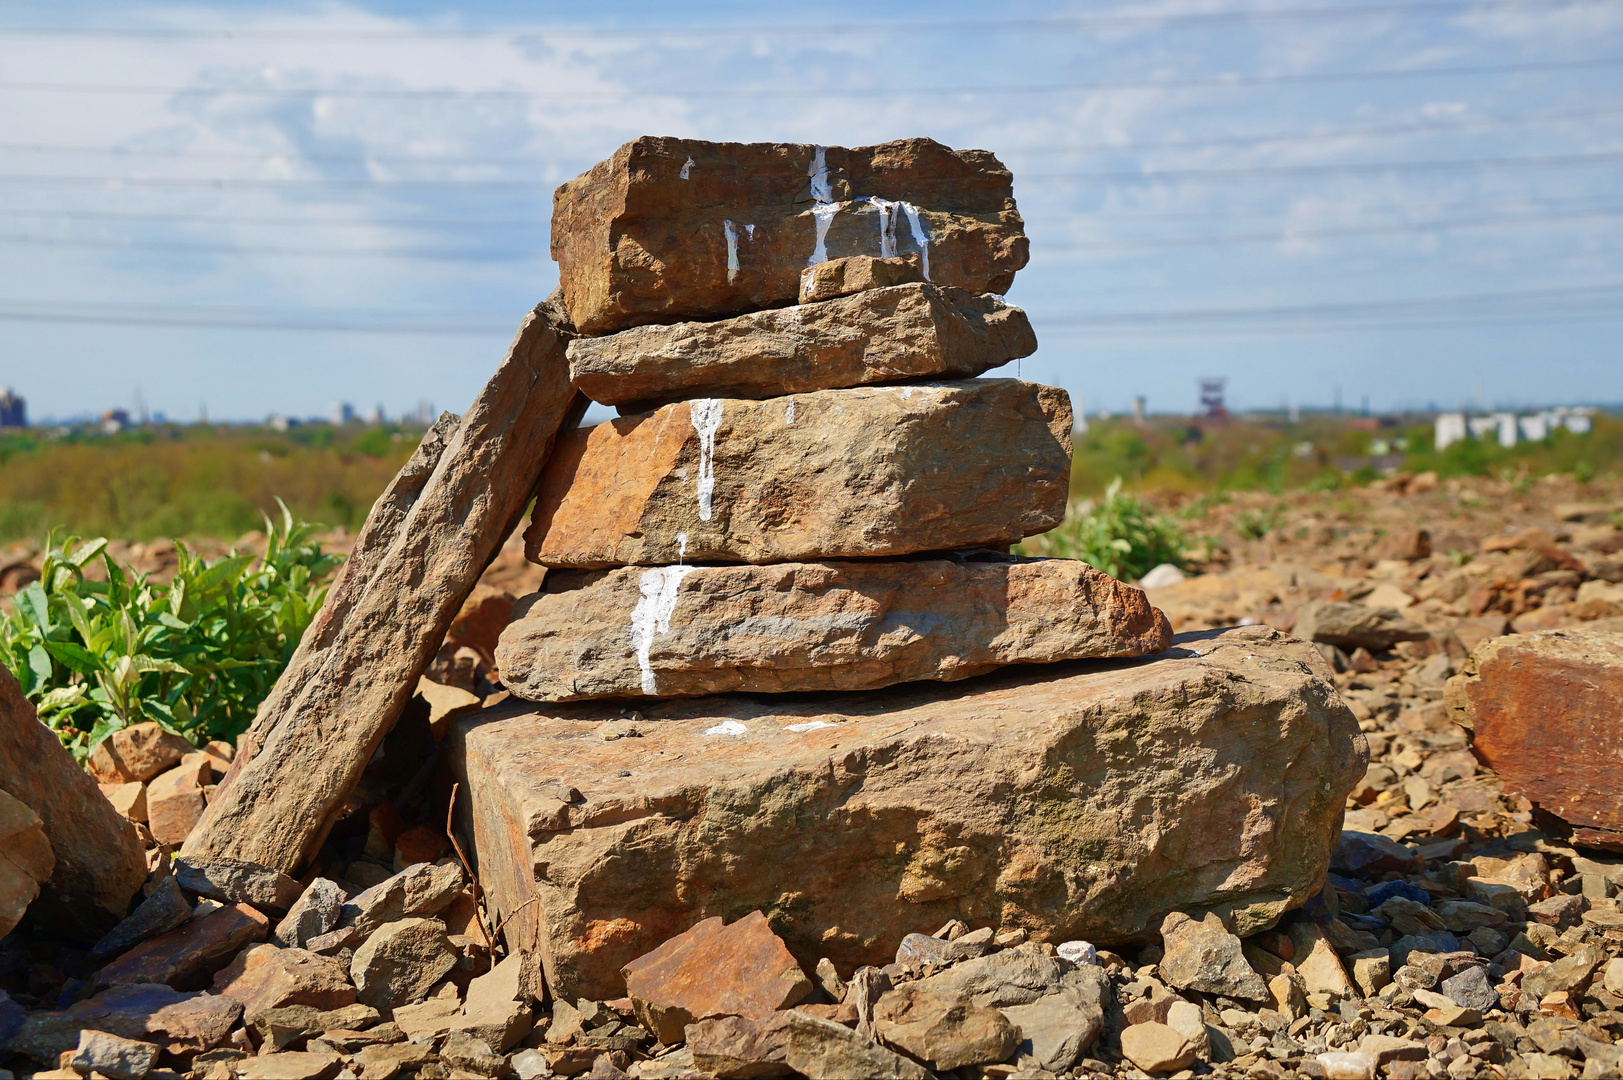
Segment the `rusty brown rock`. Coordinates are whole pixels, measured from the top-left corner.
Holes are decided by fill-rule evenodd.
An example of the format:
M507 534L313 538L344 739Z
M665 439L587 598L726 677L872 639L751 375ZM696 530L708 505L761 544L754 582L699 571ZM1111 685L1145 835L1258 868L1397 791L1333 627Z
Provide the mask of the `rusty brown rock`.
M376 751L402 712L452 621L522 514L560 427L569 426L584 406L568 382L563 319L557 308L544 303L526 317L499 368L461 419L444 414L374 506L339 577L242 743L182 854L204 863L228 857L297 875L321 844Z
M103 783L145 782L178 764L182 757L196 750L186 739L165 731L155 722L143 722L115 731L92 750L86 762L87 769L96 780Z
M682 1042L684 1028L695 1021L718 1016L765 1017L799 1003L812 992L812 984L778 936L772 930L759 909L727 926L719 916L703 920L622 968L627 993L643 1026L668 1045Z
M1023 926L1038 940L1141 941L1170 910L1218 909L1240 935L1254 933L1319 890L1341 822L1343 799L1366 770L1368 747L1313 646L1255 626L1186 635L1157 659L1078 662L1008 670L950 686L932 683L805 699L733 696L640 703L641 719L624 720L620 708L592 703L538 706L512 702L454 721L445 753L465 787L460 806L494 920L505 918L512 947L540 953L554 995L611 998L622 993L619 967L703 919L758 908L777 912L774 928L805 969L826 956L841 969L889 964L906 932L929 932L949 920Z
M525 535L528 557L548 567L592 568L702 561L765 563L827 558L888 556L1010 543L1054 527L1063 518L1069 482L1072 414L1065 391L1004 378L891 387L830 390L774 400L701 399L571 432L563 438L541 481L533 522Z
M147 786L147 821L154 837L160 845L181 845L204 814L205 807L204 786L209 782L212 766L207 754L193 753L183 757L179 764L153 778Z
M41 886L49 880L55 868L55 859L44 831L43 821L28 806L0 789L0 938L11 932L39 893Z
M244 946L265 940L270 928L269 919L245 903L223 907L186 923L177 929L146 941L108 964L96 975L96 985L102 987L134 983L163 983L180 990L202 989L219 969L227 965Z
M356 1002L356 990L349 980L344 966L337 960L296 948L282 948L269 944L260 944L245 950L229 965L216 974L213 983L213 992L237 999L243 1004L245 1015L288 1006L306 1006L325 1011L341 1008Z
M1012 176L990 152L953 150L929 139L910 139L851 149L796 144L726 143L644 136L555 191L551 248L571 318L585 336L598 336L636 325L728 316L796 302L802 270L815 263L856 255L919 256L925 279L978 292L1006 293L1030 250L1012 194Z
M146 877L144 849L134 824L122 817L101 793L98 783L80 768L52 731L44 726L10 670L0 664L0 787L38 815L55 859L55 868L30 909L30 922L37 922L89 944L111 929L127 913L129 901Z
M1447 687L1446 698L1453 720L1471 730L1471 752L1498 775L1506 790L1522 796L1573 827L1572 843L1623 852L1623 791L1617 783L1616 749L1623 741L1623 631L1566 629L1494 638L1480 643Z
M1140 591L1075 560L976 562L871 560L749 566L633 568L591 572L553 571L542 593L527 599L503 636L498 659L503 684L518 696L541 702L629 696L695 696L712 693L871 689L916 679L960 680L1011 663L1044 663L1078 658L1136 656L1166 649L1171 628Z
M757 399L927 377L968 378L1036 351L1037 341L1024 311L993 297L921 283L864 291L836 299L744 315L721 321L637 327L606 337L576 339L568 349L573 384L593 400L635 412L637 405L700 397Z
M829 260L811 265L801 271L798 299L801 305L871 290L924 281L921 260L917 254L902 257L880 257L861 255Z
M55 1062L60 1054L77 1046L81 1029L101 1030L122 1037L159 1043L173 1054L189 1056L221 1044L242 1015L241 1005L234 1000L204 993L180 993L164 985L118 985L58 1012L31 1013L7 1048L42 1061Z

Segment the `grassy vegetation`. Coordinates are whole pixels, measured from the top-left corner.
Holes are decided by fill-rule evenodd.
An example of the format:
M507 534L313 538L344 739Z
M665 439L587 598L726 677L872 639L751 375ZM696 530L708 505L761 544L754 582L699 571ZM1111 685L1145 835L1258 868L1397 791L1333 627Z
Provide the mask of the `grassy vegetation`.
M1122 480L1113 480L1102 497L1070 504L1063 524L1050 532L1026 539L1018 548L1021 554L1080 560L1116 578L1136 579L1161 562L1184 566L1185 535L1173 520L1154 512L1136 497L1122 492Z
M421 432L388 427L304 427L281 434L264 428L160 425L111 436L72 433L53 439L38 431L0 435L0 542L42 537L54 529L134 540L183 536L235 537L260 526L263 514L276 513L279 497L298 515L353 529L360 525L375 499L418 443Z
M315 526L296 524L284 506L278 519L263 519L268 544L264 558L233 553L210 565L180 545L178 572L168 585L152 583L120 566L104 552L108 541L68 539L48 551L40 579L12 598L9 612L0 613L0 660L13 671L45 724L81 759L111 732L130 724L152 720L200 745L212 738L231 739L245 730L325 598L328 580L341 560L323 555L311 536ZM106 581L89 580L85 569L98 561L105 569Z

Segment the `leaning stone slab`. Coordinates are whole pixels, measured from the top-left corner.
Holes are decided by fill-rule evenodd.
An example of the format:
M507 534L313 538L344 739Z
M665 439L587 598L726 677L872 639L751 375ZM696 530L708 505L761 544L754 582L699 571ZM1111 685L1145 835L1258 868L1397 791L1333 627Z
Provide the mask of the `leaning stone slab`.
M910 139L851 149L800 144L724 143L644 136L622 146L614 155L556 190L551 247L572 322L591 337L637 325L729 316L796 302L803 268L852 255L918 256L925 279L978 292L1006 293L1030 249L1012 194L1012 176L989 151L951 149L928 139Z
M1471 731L1471 752L1500 777L1506 788L1573 826L1572 843L1623 852L1623 788L1618 784L1617 747L1623 744L1623 632L1572 628L1494 638L1480 643L1447 687L1446 698L1453 720Z
M444 413L373 508L328 598L266 701L181 854L199 865L229 858L297 875L324 840L371 758L398 719L451 622L521 515L558 431L579 414L578 397L568 383L562 316L545 303L527 316L503 361L462 419Z
M566 434L542 478L532 524L525 535L527 556L547 567L584 568L705 561L764 563L844 557L875 557L1008 544L1055 527L1063 517L1069 483L1072 413L1066 391L1004 378L833 390L764 401L712 398L681 402Z
M50 729L44 726L10 670L0 664L0 788L38 815L55 864L29 911L31 920L89 944L111 930L126 914L129 902L146 877L144 849L134 825L119 814L102 794L97 784L74 760Z
M1256 626L1184 635L1153 660L1076 662L1004 671L950 686L924 683L872 692L784 699L729 696L645 703L632 720L610 705L504 705L455 720L445 752L467 795L460 803L489 902L507 923L509 947L538 952L555 995L604 999L623 995L620 967L703 919L761 908L804 968L826 956L841 969L889 964L904 934L936 929L950 918L1021 925L1040 941L1144 941L1170 911L1217 910L1240 935L1257 932L1319 890L1339 827L1344 798L1366 769L1367 745L1314 646Z
M161 984L118 985L62 1011L31 1013L7 1048L53 1064L63 1052L76 1049L82 1029L102 1031L124 1038L158 1043L173 1054L189 1056L212 1048L225 1040L242 1014L241 1005L233 999L205 993L181 993Z
M748 314L720 321L637 327L606 337L576 339L567 350L575 387L602 404L654 403L694 397L763 398L926 377L967 378L1034 352L1038 344L1025 313L995 297L927 284L902 284L815 303Z
M624 568L608 571L552 571L542 592L525 600L500 641L497 661L504 685L520 697L541 702L639 696L696 696L715 693L870 689L918 679L958 680L1010 664L1142 655L1164 650L1171 639L1170 625L1139 590L1074 560L978 562L873 560L743 566Z

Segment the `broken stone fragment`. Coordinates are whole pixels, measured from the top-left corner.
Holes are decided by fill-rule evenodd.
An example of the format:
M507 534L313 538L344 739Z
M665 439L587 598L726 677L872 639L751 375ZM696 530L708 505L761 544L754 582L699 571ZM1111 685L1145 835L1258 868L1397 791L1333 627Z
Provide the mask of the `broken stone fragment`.
M162 880L148 897L128 916L92 947L89 954L91 959L100 961L120 954L152 937L177 929L191 917L193 910L191 903L184 895L176 878L171 875Z
M601 404L623 406L648 405L688 398L762 399L928 377L969 378L1036 351L1037 342L1025 312L994 297L922 283L894 286L795 307L767 310L720 321L637 327L606 337L576 339L567 350L575 387Z
M1445 696L1454 720L1471 731L1471 752L1498 775L1508 793L1519 795L1572 827L1572 843L1623 852L1623 791L1616 782L1615 749L1623 738L1623 631L1572 628L1490 639L1477 646L1459 674L1449 681Z
M461 419L444 413L374 505L343 568L276 685L264 702L182 855L204 864L228 857L297 875L311 861L402 712L464 601L523 514L558 431L585 407L569 383L564 346L567 322L558 308L543 304L526 317L500 366Z
M441 923L433 919L407 918L387 923L369 936L355 953L350 969L359 1002L380 1010L388 1010L423 1000L433 986L450 973L457 959Z
M497 1053L505 1053L529 1033L533 1025L533 1015L523 988L526 958L522 953L513 952L490 971L473 979L469 984L460 1015L452 1018L449 1030L469 1032Z
M178 764L183 757L194 752L196 748L184 738L166 731L154 722L143 722L116 730L94 748L87 758L86 769L97 781L107 784L120 784L128 782L145 782Z
M242 1080L330 1080L338 1075L344 1064L344 1058L336 1053L284 1052L251 1057L244 1060L235 1067L234 1076Z
M1195 1060L1195 1047L1184 1034L1164 1024L1150 1022L1130 1026L1123 1030L1120 1037L1123 1056L1147 1073L1172 1073L1186 1068Z
M1372 653L1388 650L1400 642L1425 640L1431 635L1425 628L1401 616L1396 610L1368 607L1362 604L1334 601L1311 601L1299 607L1294 632L1304 639L1328 643L1349 651L1361 647Z
M1013 1054L1020 1042L1020 1032L998 1009L974 1004L926 980L898 988L877 1002L871 1030L878 1041L938 1071L1001 1062Z
M758 910L726 926L720 917L706 919L623 967L626 991L643 1026L665 1044L681 1042L683 1029L697 1020L718 1016L762 1017L797 1004L810 994L814 986Z
M1097 1039L1103 1025L1102 1008L1090 1008L1078 1004L1071 995L1056 993L1046 995L1026 1004L1003 1006L1002 1012L1021 1034L1016 1056L1021 1060L1030 1059L1037 1067L1056 1074L1066 1072Z
M123 983L163 983L183 990L200 989L246 945L264 940L269 931L269 919L245 903L219 907L209 914L193 918L179 928L146 941L115 959L96 975L96 985L105 987Z
M386 923L409 917L420 918L435 916L448 907L462 889L464 878L462 868L453 861L414 864L356 895L340 907L338 926L342 929L353 929L358 936L364 938Z
M147 822L146 787L144 783L137 781L116 783L101 783L100 788L116 811L129 820L143 823Z
M1164 951L1160 966L1162 977L1173 987L1256 1002L1269 1001L1268 986L1245 961L1239 939L1228 931L1214 912L1197 921L1182 911L1166 915L1160 927Z
M211 766L206 754L194 753L183 756L180 763L155 777L148 783L147 794L148 826L159 844L169 846L182 844L201 818L206 806L204 787L209 781Z
M141 1080L151 1071L162 1049L153 1043L129 1039L101 1031L86 1029L80 1032L79 1042L68 1065L79 1073L93 1073L115 1080Z
M207 862L181 857L173 861L174 874L184 889L223 903L247 903L261 910L273 913L286 912L301 893L299 882L272 868L239 860L222 858Z
M876 289L924 281L921 261L917 255L890 258L856 255L810 265L801 271L798 299L802 305Z
M547 567L589 568L705 561L763 563L846 557L874 557L1007 544L1054 527L1064 515L1070 466L1072 413L1065 391L1007 379L987 379L879 388L831 390L766 401L711 398L682 403L566 433L541 479L532 523L525 535L527 556Z
M639 696L680 697L718 693L870 689L918 679L958 680L1008 664L1141 655L1163 651L1171 640L1170 626L1142 593L1076 560L985 561L864 561L549 573L544 591L522 602L497 651L503 684L520 697L541 702ZM670 586L655 613L649 579Z
M318 877L313 879L274 930L270 940L281 947L304 948L312 939L329 932L337 926L347 895L337 883L327 878Z
M840 1024L810 1016L792 1008L763 1018L731 1016L699 1021L689 1026L684 1036L692 1052L694 1067L704 1075L754 1080L798 1074L809 1077L890 1077L899 1080L926 1080L931 1074L916 1062L883 1047L863 1035Z
M290 1006L306 1006L327 1012L355 1003L356 993L343 966L336 960L296 948L280 948L268 943L245 949L234 961L215 976L213 986L214 992L241 1000L246 1014Z
M589 337L637 325L722 317L794 303L805 267L854 255L888 257L917 255L926 280L984 293L1004 294L1027 259L1029 247L1012 194L1012 176L990 152L951 149L928 139L909 139L853 149L791 144L744 144L643 136L620 147L614 155L556 190L551 248L572 322Z
M75 1050L82 1030L88 1029L105 1032L127 1039L155 1042L173 1054L189 1056L213 1048L225 1040L242 1013L240 1004L231 999L205 993L181 993L163 984L118 985L61 1011L31 1013L8 1047L14 1052L26 1054L38 1061L55 1063L63 1052Z
M42 820L29 806L0 789L0 937L7 935L19 922L55 869L55 859L45 832Z
M621 715L600 705L505 705L456 720L444 753L466 790L481 884L517 949L541 954L554 995L617 996L621 967L666 940L672 922L778 905L785 894L799 898L777 932L806 968L825 955L842 969L890 963L905 928L988 910L1048 940L1139 941L1171 911L1224 904L1239 931L1255 933L1320 889L1347 793L1367 768L1367 744L1333 687L1313 673L1320 666L1312 646L1260 625L1189 636L1156 659L1023 667L954 686L927 683L800 701L723 696L642 704L637 738L603 739L604 721ZM1061 824L1019 808L1049 804L1080 807ZM1081 878L1063 871L1078 864L1098 868ZM1120 781L1102 787L1092 780L1104 770ZM579 800L561 798L573 783Z
M107 933L128 913L128 904L147 876L144 850L135 825L120 815L101 794L98 785L74 760L51 729L42 724L11 670L0 664L0 788L36 816L54 862L46 880L39 883L39 898L27 907L29 922L54 930L75 941L92 942ZM41 857L36 844L25 861L40 869Z

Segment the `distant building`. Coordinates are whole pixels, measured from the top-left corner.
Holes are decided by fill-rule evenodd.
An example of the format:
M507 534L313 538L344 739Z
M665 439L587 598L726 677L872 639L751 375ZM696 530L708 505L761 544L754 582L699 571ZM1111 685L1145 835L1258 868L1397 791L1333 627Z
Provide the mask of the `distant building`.
M120 408L103 411L101 418L100 429L105 435L115 435L130 427L130 416L127 410Z
M1199 380L1200 394L1200 403L1205 417L1214 420L1224 419L1228 415L1225 399L1226 378L1218 377L1216 378L1203 378Z
M1436 450L1441 451L1451 444L1464 440L1468 433L1465 413L1440 413L1435 420L1434 446Z
M21 428L27 426L26 403L23 398L15 394L11 387L7 387L0 395L0 428Z
M1492 437L1504 448L1514 447L1520 440L1541 441L1563 427L1573 434L1584 434L1591 430L1593 409L1587 408L1557 407L1522 416L1509 412L1470 417L1461 412L1437 414L1434 425L1434 447L1439 451L1466 438L1481 439Z
M330 412L330 422L336 426L342 426L354 422L357 418L357 414L353 405L347 402L339 402L332 405Z
M298 419L280 415L273 415L266 421L266 426L275 431L285 433L295 428L302 426Z

